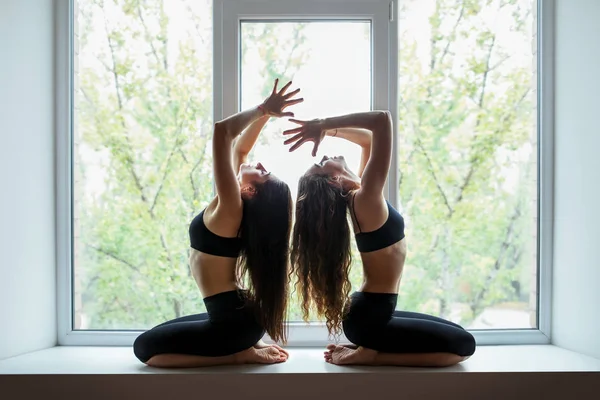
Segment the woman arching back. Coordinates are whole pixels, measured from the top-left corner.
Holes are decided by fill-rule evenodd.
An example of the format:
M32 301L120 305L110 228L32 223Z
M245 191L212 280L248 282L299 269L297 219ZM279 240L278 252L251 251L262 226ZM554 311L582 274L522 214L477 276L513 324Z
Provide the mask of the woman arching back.
M384 198L384 188L390 166L392 142L392 125L390 113L386 111L372 111L309 121L291 120L301 126L283 133L296 134L284 143L292 143L291 152L307 141L314 142L313 157L325 136L334 136L353 142L363 149L357 175L349 169L343 157L323 157L320 162L310 167L300 179L296 210L296 219L292 237L292 267L298 279L297 286L301 291L304 316L306 320L312 307L325 319L330 334L337 335L342 331L353 344L345 346L330 345L325 355L326 361L338 364L445 366L454 364L473 354L475 347L473 336L458 325L443 319L419 313L395 310L407 252L403 216ZM364 278L361 287L350 296L349 270L351 265L349 216L352 221L356 243L362 261Z

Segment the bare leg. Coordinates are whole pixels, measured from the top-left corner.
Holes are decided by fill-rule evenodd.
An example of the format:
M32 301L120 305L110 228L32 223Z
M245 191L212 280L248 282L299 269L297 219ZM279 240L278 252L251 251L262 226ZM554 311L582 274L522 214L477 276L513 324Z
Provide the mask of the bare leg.
M327 346L327 350L324 355L326 362L339 365L376 365L424 367L446 367L454 365L468 358L449 353L382 353L375 350L359 347L354 349L344 346L331 344Z
M181 354L161 354L154 356L148 360L146 364L153 367L166 368L189 368L225 365L254 364L273 364L283 362L287 360L287 355L272 347L257 349L253 347L248 349L228 356L214 357L197 356Z

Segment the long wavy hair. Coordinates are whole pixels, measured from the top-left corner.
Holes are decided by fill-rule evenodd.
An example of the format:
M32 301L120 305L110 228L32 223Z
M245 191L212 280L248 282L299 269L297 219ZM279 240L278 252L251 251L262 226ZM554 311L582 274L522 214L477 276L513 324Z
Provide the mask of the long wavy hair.
M296 289L302 295L302 308L304 320L308 320L311 309L315 310L319 317L325 317L329 334L337 336L341 333L344 310L351 288L349 272L352 259L350 243L351 234L347 216L349 195L342 190L341 185L325 174L303 175L299 181L298 194L296 203L295 222L292 237L291 261L292 271L297 276Z
M285 321L287 314L288 285L289 271L289 243L292 220L292 200L289 185L277 179L269 179L263 183L255 185L253 196L243 196L243 215L240 230L242 248L238 262L238 276L245 276L248 284L248 301L252 303L255 310L257 319L273 340L285 343L287 339L287 332Z

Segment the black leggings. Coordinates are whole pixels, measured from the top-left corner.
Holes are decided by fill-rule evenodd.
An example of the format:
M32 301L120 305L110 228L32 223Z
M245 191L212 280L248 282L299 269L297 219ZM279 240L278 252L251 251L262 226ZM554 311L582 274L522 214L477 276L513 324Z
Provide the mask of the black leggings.
M247 305L243 291L228 291L204 298L207 313L192 315L179 318L161 324L141 334L135 341L133 346L136 357L144 363L154 356L160 354L180 354L215 357L229 355L250 348L260 340L265 332L256 320L253 308Z
M344 332L347 338L356 345L388 353L421 353L444 352L456 354L462 356L471 356L475 350L475 341L473 336L459 325L433 316L413 312L395 311L398 294L357 292L352 294L349 308L343 323Z

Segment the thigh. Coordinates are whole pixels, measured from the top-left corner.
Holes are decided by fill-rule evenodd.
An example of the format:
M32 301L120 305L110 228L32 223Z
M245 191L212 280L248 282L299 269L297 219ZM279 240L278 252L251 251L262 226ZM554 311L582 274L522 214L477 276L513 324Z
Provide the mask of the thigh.
M134 343L134 354L144 363L156 354L181 354L214 357L232 354L248 348L255 344L262 337L262 330L242 324L228 323L213 323L207 319L193 321L175 322L159 326L141 334Z
M442 352L451 353L463 356L468 356L473 354L475 350L475 341L472 335L462 328L428 319L413 318L407 317L392 317L380 333L376 350L393 353L425 353Z
M398 317L411 318L417 319L428 320L437 322L456 327L456 328L465 329L457 324L447 320L437 317L426 314L418 313L417 312L401 311L396 310L393 314L394 317Z
M190 315L170 320L156 326L155 328L162 326L169 325L175 323L181 322L200 321L208 320L208 314L206 313L202 313L198 314Z

